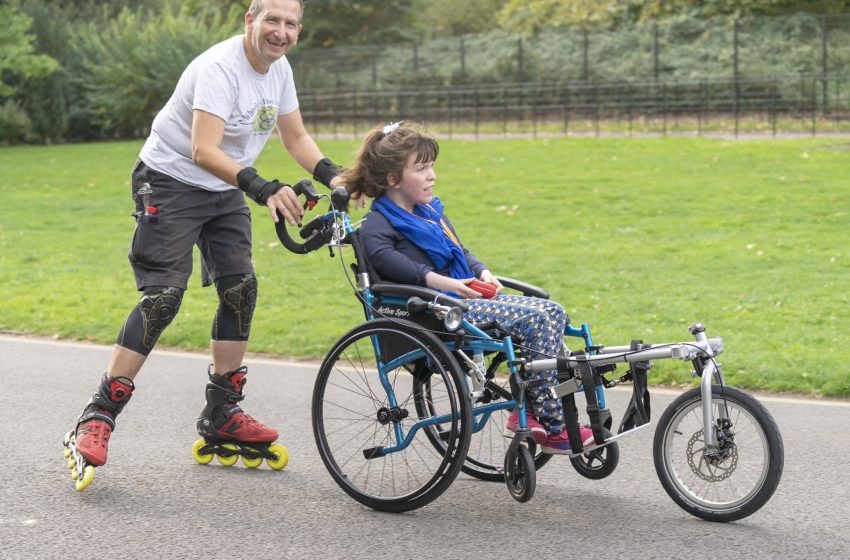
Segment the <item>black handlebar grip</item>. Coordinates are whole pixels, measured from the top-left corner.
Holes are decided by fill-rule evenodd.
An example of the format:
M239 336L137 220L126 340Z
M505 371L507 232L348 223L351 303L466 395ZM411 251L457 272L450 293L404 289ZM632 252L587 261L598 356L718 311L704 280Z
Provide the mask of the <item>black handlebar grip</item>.
M333 189L331 196L332 205L335 210L342 212L346 210L350 199L350 194L348 190L343 187L337 187Z
M288 250L297 254L305 254L316 249L311 244L303 243L299 243L292 239L289 232L284 218L278 213L278 221L275 225L277 235L283 246ZM311 180L306 178L301 180L291 187L297 196L305 195L306 200L304 207L306 209L311 209L318 203L319 197ZM313 224L313 226L301 232L301 237L307 239L317 228L313 221L308 225Z

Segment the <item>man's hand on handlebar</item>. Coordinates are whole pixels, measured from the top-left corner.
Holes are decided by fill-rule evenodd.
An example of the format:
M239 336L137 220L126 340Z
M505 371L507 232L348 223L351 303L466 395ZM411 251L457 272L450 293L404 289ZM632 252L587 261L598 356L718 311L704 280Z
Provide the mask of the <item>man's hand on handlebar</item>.
M269 181L260 176L253 167L245 167L236 175L237 185L250 198L261 205L266 205L274 222L279 223L278 211L290 225L301 225L301 221L304 211L296 193L291 186L280 182L276 179Z
M275 223L279 222L278 212L291 226L301 226L302 218L304 214L304 209L301 202L291 186L285 185L273 195L268 198L266 203L272 219Z

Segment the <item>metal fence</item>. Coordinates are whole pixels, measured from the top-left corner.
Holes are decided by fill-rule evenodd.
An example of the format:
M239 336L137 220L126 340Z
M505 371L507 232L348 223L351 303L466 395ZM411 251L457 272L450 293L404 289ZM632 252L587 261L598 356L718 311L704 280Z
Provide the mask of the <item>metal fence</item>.
M316 133L353 134L394 118L416 118L447 134L585 134L622 133L764 134L846 132L850 101L850 15L801 15L785 17L757 18L744 21L684 18L596 33L562 28L545 30L529 38L498 31L480 35L436 39L420 43L295 51L291 54L304 117Z
M574 134L685 134L704 135L845 133L850 131L850 76L818 77L794 77L753 80L710 80L670 82L554 83L528 83L497 86L454 86L430 88L410 88L300 94L301 108L306 124L317 134L355 137L376 125L403 118L420 120L433 129L449 136L569 135ZM824 107L824 99L829 99L829 107Z

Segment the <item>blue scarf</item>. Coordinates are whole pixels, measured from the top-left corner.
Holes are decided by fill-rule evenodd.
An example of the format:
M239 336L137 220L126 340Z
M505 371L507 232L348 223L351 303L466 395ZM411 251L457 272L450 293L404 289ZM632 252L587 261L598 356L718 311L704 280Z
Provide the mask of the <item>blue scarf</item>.
M438 197L434 197L429 205L417 204L412 214L399 206L386 196L381 196L372 203L372 209L378 211L389 221L391 225L428 256L438 271L448 269L451 277L457 279L466 279L475 277L467 263L459 241L449 227L443 216L444 207Z

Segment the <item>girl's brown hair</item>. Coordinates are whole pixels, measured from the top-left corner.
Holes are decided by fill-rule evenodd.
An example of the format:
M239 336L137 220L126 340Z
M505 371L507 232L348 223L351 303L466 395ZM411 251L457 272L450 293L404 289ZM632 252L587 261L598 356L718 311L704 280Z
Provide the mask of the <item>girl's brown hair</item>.
M369 132L357 153L353 165L345 170L341 176L342 183L352 195L356 199L364 195L371 198L377 198L384 194L390 186L388 177L392 175L398 180L402 175L403 170L411 154L416 154L416 163L429 163L437 160L439 152L439 146L435 138L421 126L409 121L402 121L397 125L379 126Z

